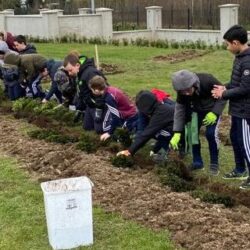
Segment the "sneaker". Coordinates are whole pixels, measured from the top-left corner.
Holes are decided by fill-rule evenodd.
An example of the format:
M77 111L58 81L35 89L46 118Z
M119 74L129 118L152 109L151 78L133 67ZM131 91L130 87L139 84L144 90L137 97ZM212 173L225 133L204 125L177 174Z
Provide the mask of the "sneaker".
M161 152L155 153L152 151L150 151L150 156L153 161L158 164L160 164L166 162L168 158L167 159L167 155L166 152Z
M193 171L197 170L204 169L204 165L202 164L192 163L189 167L190 170Z
M248 178L248 174L247 171L245 171L242 173L237 172L235 169L234 170L230 172L225 174L223 177L223 179L238 179L243 180Z
M245 189L243 190L249 189L250 191L250 177L249 177L240 185L240 189Z
M218 176L219 174L219 168L218 164L210 164L210 166L209 171L210 175L214 176Z

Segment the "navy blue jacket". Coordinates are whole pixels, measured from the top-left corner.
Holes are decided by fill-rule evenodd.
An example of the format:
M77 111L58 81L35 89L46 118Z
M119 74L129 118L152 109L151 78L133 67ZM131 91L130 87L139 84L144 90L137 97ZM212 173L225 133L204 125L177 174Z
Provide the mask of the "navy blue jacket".
M223 92L223 98L229 101L229 114L233 116L246 119L250 119L250 47L248 49L237 55L236 56L234 61L232 74L230 83L226 86L227 90Z

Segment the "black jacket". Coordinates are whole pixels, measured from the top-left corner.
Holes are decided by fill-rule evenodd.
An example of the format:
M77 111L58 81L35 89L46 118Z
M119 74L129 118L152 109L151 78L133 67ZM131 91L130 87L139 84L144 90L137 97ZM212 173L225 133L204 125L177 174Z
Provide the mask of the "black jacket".
M78 109L83 110L84 110L86 106L93 108L95 107L95 104L94 97L88 85L89 81L95 76L97 75L101 76L105 78L102 72L95 67L94 60L89 58L86 58L85 63L84 61L82 65L81 63L80 69L78 75L78 84L79 92Z
M226 86L227 90L223 94L223 99L229 99L229 111L230 115L235 116L240 118L249 119L250 117L250 48L239 54L235 57L231 79L230 83Z
M128 150L133 155L142 147L161 130L163 129L171 133L172 132L173 124L174 109L174 105L166 105L158 102L154 94L149 91L142 91L137 98L136 105L139 111L146 115L149 119L149 123L139 136L136 137L135 140Z
M196 73L199 79L199 83L195 87L195 91L192 96L181 95L180 93L177 93L177 97L175 109L174 120L174 126L173 130L176 132L180 132L183 131L185 124L189 119L187 118L192 117L187 113L195 112L199 113L200 112L212 112L219 116L221 115L226 104L226 100L222 99L217 99L213 98L211 91L212 91L215 85L221 85L221 83L214 77L210 74L202 73Z
M37 53L36 47L34 45L28 44L27 44L25 49L21 51L19 51L19 54L33 54Z

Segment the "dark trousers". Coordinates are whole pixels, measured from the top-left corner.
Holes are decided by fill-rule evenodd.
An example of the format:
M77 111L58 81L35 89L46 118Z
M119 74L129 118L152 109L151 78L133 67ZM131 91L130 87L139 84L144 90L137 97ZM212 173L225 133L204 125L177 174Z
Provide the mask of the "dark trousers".
M169 151L169 143L172 137L172 133L169 133L169 132L165 130L162 130L155 136L156 142L153 148L153 152L156 153L162 148L167 152Z
M234 153L235 163L235 170L240 173L244 172L246 169L246 163L249 171L250 169L250 119L244 119L233 116L232 116L231 120L231 124L230 135L231 140Z
M206 133L205 133L207 141L208 141L210 158L210 164L218 164L218 157L219 151L218 146L219 142L218 137L218 119L219 121L218 117L217 120L215 124L206 126ZM201 155L201 148L200 139L198 144L192 146L193 160L193 165L202 166L203 166L203 161ZM203 123L203 119L204 119L207 113L208 112L200 112L196 115L198 115L198 134L200 131L200 129Z
M85 113L83 121L83 127L84 129L89 131L93 130L97 133L100 134L106 131L103 130L103 120L107 112L107 109L105 109L103 110L102 119L96 121L95 117L96 115L96 108L91 108L87 106L85 110Z
M17 83L11 86L8 86L8 97L9 97L11 101L17 100L17 99L25 96L25 89L22 88L18 82Z

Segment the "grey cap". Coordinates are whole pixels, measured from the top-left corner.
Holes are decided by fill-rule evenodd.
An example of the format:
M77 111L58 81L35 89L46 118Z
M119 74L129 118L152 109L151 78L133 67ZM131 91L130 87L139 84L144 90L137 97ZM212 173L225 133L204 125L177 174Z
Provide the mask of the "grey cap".
M198 76L194 73L187 70L181 70L174 73L173 72L172 79L172 83L173 87L176 91L185 90L190 88L195 85L195 84L199 82L199 80Z

